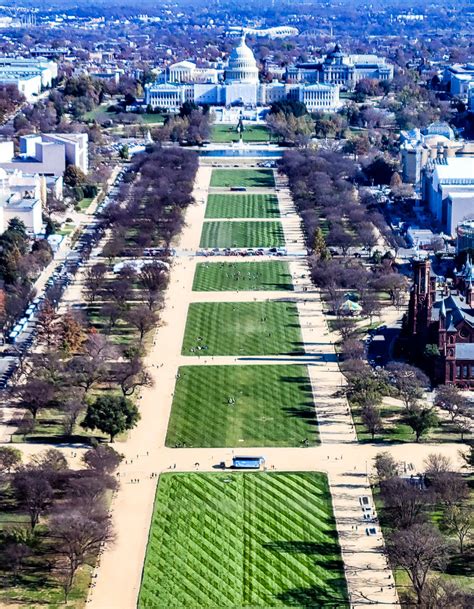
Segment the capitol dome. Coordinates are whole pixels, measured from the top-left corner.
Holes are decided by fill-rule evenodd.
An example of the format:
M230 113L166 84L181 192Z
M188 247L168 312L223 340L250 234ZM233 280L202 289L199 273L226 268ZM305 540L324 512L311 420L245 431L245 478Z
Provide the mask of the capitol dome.
M234 48L229 57L228 64L225 73L225 82L258 83L258 76L259 74L257 64L253 52L247 45L245 41L245 35L243 35L238 46Z

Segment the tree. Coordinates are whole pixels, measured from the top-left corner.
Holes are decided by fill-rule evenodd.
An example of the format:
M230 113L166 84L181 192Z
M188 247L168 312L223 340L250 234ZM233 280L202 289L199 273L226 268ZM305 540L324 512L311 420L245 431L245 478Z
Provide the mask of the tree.
M101 546L112 539L112 533L110 521L107 516L98 517L83 509L71 507L68 511L54 515L51 519L50 524L51 532L57 543L56 550L64 559L64 570L61 579L66 603L73 584L75 575L80 566L88 563L92 564Z
M119 150L119 157L123 160L128 160L130 155L129 149L128 145L124 144Z
M84 408L84 395L82 391L73 391L65 399L61 406L63 413L63 428L64 434L69 436L73 434L77 421Z
M50 382L37 378L33 377L23 384L18 386L17 393L20 399L20 407L24 408L30 412L35 420L39 411L51 405L55 397L55 388Z
M133 356L117 369L116 373L116 377L122 391L124 397L128 397L134 394L139 387L150 387L153 385L153 381L148 371L144 368L144 364L139 355L131 355Z
M86 336L82 325L74 314L69 310L61 319L60 323L61 343L61 347L66 354L72 354L80 352L83 344L86 339Z
M2 556L9 569L12 571L14 584L16 584L19 575L23 567L24 560L32 554L32 550L25 543L17 542L8 542L2 549Z
M92 430L97 429L104 433L109 434L112 443L116 435L132 429L137 423L140 418L138 410L132 401L122 396L108 395L103 395L98 397L88 406L85 418L81 424L83 428Z
M345 360L350 359L358 359L362 360L364 358L365 350L363 343L359 340L355 338L347 338L342 344L342 352Z
M461 392L458 388L453 385L443 385L436 390L436 394L434 402L435 406L448 413L453 424L458 417L464 416L468 409L469 405L469 401Z
M432 408L421 408L416 406L416 407L411 408L404 418L405 422L411 427L416 436L416 442L419 442L419 439L433 427L435 427L438 423L438 419L435 412Z
M18 467L21 463L22 458L22 454L20 450L12 447L0 447L0 472L5 472L8 474L10 474L12 470Z
M402 529L424 521L426 508L431 498L430 494L425 490L413 485L409 482L396 476L388 478L380 482L380 486L386 512L389 516L391 521L397 528Z
M307 115L308 112L305 104L296 100L282 100L275 102L271 105L269 114L279 114L281 113L288 117L290 115L297 118Z
M399 396L402 400L407 411L411 408L415 406L417 402L422 396L424 388L429 385L429 379L422 371L415 367L404 363L393 362L388 365L386 369L388 373L389 382L397 389Z
M107 266L103 263L97 263L97 264L90 266L85 273L84 284L86 288L90 302L94 302L99 290L103 286L104 280L105 275L107 271Z
M423 601L423 595L430 570L444 568L450 556L450 550L449 546L443 537L433 526L426 524L415 524L405 530L399 530L390 535L388 546L389 555L394 565L404 570L407 574L411 582L417 597L417 604L421 605Z
M68 467L67 461L64 455L57 449L52 448L44 450L40 453L33 456L31 461L38 469L38 470L50 475L51 477L55 477L56 474L66 471Z
M78 167L74 165L68 165L64 173L64 184L72 188L82 186L87 183L87 178L83 171Z
M37 318L37 329L39 341L45 343L49 350L58 339L59 321L59 317L52 304L49 300L45 300Z
M158 320L157 316L149 307L140 305L132 308L127 314L126 317L127 321L138 330L139 336L140 346L146 333L156 326Z
M158 301L160 294L166 287L168 279L168 275L163 266L155 262L154 263L145 265L142 269L139 276L139 280L141 284L146 291L147 294L146 299L149 309L152 310Z
M362 421L371 435L373 441L376 433L380 432L382 429L382 420L380 414L380 410L374 406L369 404L363 407L361 415Z
M313 246L313 250L315 254L324 260L330 256L327 248L323 233L319 226L314 233Z
M41 516L51 503L53 498L53 491L47 476L41 469L34 467L28 467L16 473L13 480L13 486L20 504L23 507L29 512L31 529L34 530Z
M430 577L425 584L422 605L423 609L470 609L473 605L474 600L473 595L457 586L454 582L441 577Z
M450 534L457 536L459 543L459 550L461 554L463 554L465 541L469 538L474 527L474 515L471 506L450 505L444 512L442 521L444 529Z
M370 324L373 324L373 316L379 316L381 312L382 308L381 302L376 293L371 290L368 290L362 295L360 303L362 307L362 312L365 316L369 317Z
M375 466L379 482L382 482L397 476L398 470L397 464L389 452L381 452L376 455L375 460Z
M96 471L102 474L111 474L116 470L123 458L123 456L110 446L104 445L99 445L94 448L89 450L84 454L83 459L84 463L92 470Z

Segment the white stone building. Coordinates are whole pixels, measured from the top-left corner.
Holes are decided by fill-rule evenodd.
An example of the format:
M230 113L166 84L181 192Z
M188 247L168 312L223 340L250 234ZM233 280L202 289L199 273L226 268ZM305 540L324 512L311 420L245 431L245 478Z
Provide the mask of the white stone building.
M393 66L382 57L371 54L345 54L337 44L334 50L321 59L316 61L296 64L287 68L287 81L301 83L321 83L341 86L348 89L353 89L357 83L364 78L383 81L392 80L394 71Z
M333 84L295 84L289 85L277 81L270 83L260 83L257 63L251 49L247 46L244 35L231 53L224 69L214 68L197 68L193 62L183 61L172 65L160 76L156 82L145 86L145 103L153 108L160 108L170 111L178 111L185 101L193 102L199 105L222 106L230 107L235 106L251 107L266 106L284 99L294 99L302 101L307 104L308 110L335 110L340 106L338 86Z
M54 133L50 134L33 134L20 137L20 154L15 157L13 141L0 142L0 168L7 170L20 170L24 173L41 174L41 175L62 177L67 165L77 165L84 173L88 173L88 135L80 133L66 134Z
M57 76L57 64L53 61L43 58L22 58L0 57L0 84L14 84L25 97L27 101L32 101L43 90L51 87L53 81Z

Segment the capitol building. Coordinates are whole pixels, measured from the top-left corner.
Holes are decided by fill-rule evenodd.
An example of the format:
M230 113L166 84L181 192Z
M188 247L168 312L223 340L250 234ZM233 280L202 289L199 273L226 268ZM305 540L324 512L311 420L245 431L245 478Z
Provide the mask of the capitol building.
M281 100L296 100L304 103L310 112L335 110L340 107L339 86L331 83L284 83L277 81L262 84L259 80L259 71L253 52L246 43L244 33L236 47L232 50L226 65L221 68L199 68L191 61L183 61L170 66L160 74L156 82L145 85L145 104L155 109L163 109L169 111L178 111L184 102L193 102L199 105L220 106L228 107L241 106L248 108L264 107Z

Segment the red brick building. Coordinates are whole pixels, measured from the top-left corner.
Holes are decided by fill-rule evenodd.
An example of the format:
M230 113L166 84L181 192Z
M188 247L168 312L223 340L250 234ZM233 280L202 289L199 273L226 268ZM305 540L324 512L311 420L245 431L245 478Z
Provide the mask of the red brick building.
M422 353L427 345L436 345L440 354L435 358L432 370L435 382L455 384L461 387L474 389L474 269L470 257L459 272L455 270L455 278L452 289L444 285L440 288L437 283L437 277L432 273L430 259L415 259L413 263L414 271L414 282L410 297L407 328L409 336L414 338L416 350Z

